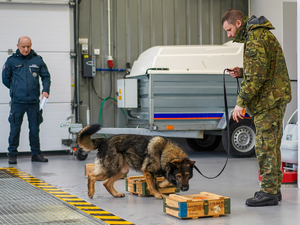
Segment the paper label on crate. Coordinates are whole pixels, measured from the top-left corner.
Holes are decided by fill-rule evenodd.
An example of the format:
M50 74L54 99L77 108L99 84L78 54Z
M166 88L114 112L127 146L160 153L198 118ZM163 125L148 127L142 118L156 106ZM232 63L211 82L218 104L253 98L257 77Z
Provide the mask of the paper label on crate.
M213 211L216 213L219 213L221 211L221 207L218 205L217 205L213 207Z

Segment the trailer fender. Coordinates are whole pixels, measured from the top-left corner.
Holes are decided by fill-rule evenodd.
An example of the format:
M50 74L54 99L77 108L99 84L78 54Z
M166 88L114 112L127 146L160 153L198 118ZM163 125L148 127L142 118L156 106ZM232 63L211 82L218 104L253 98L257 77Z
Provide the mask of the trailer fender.
M226 129L227 125L226 116L225 112L224 112L222 117L217 126L217 129L223 130ZM228 117L231 118L233 111L234 110L230 110L228 113Z

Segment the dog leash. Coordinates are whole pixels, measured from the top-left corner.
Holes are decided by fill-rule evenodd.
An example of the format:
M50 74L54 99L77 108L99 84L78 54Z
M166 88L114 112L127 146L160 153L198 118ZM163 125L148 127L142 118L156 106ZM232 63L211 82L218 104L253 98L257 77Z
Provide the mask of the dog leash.
M225 77L225 71L231 71L230 69L226 68L223 72L223 81L224 97L225 113L225 117L227 124L227 141L228 139L227 146L227 156L226 161L223 167L219 173L215 176L211 177L204 175L194 164L194 167L198 173L202 175L204 177L208 179L214 179L218 177L222 174L225 169L227 165L230 153L230 138L229 121L228 109L227 98L226 90ZM237 81L237 92L239 92L240 88L238 78Z

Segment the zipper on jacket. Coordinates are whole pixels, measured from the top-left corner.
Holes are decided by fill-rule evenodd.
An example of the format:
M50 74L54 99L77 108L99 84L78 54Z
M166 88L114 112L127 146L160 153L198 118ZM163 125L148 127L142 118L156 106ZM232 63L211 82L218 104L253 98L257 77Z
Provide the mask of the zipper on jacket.
M27 104L28 102L29 94L28 79L28 72L27 61L28 63L27 59L25 59L25 63L26 77L27 92Z

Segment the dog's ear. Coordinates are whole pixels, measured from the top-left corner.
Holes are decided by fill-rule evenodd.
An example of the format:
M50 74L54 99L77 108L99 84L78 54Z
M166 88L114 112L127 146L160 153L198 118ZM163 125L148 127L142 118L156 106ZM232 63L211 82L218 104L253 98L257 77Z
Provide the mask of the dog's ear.
M178 168L177 167L175 163L171 162L169 162L170 171L171 170Z
M195 161L189 161L190 165L193 167L195 163Z
M177 159L173 159L170 163L169 161L169 165L170 169L174 169L178 167L178 163L179 164L184 160L181 158L175 158Z
M175 165L182 162L184 159L182 158L176 158L172 160L171 163L173 163Z

